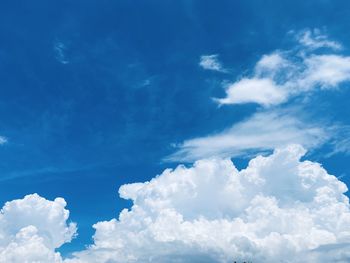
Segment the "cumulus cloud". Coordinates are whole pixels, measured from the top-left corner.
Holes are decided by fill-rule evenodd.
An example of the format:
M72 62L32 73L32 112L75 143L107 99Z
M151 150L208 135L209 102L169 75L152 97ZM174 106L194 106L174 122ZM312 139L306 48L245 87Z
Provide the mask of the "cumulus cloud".
M219 104L231 104L256 103L266 107L273 105L277 105L286 102L291 97L320 88L334 88L343 82L350 80L350 57L340 55L333 52L334 50L338 50L342 47L336 42L328 40L326 36L310 31L305 31L303 34L298 36L299 43L294 50L276 51L271 54L264 55L256 64L252 72L251 76L243 78L235 82L228 85L226 89L226 97L215 99ZM321 48L328 48L328 51L321 53L315 51Z
M310 122L305 122L296 117L298 113L293 111L289 111L281 110L258 112L251 117L238 123L227 129L219 133L203 137L196 138L188 140L177 146L179 148L176 152L165 159L167 161L193 161L204 158L208 158L213 156L220 157L230 157L249 154L251 152L256 152L270 150L276 148L285 146L292 143L300 144L310 149L321 145L330 138L330 131Z
M200 61L199 64L203 69L215 71L224 72L226 71L218 59L218 55L216 54L212 54L214 55L203 55L200 57Z
M160 175L148 182L127 184L120 187L119 193L122 198L131 200L133 204L130 209L124 209L117 218L96 223L93 243L84 250L76 252L69 258L63 259L56 249L73 238L76 232L75 223L67 223L69 213L65 208L66 204L62 197L49 201L36 195L28 195L23 199L7 202L0 212L0 262L81 263L117 263L146 262L169 263L173 262L190 263L198 262L223 263L248 261L266 263L276 262L295 263L309 262L314 263L349 262L350 232L350 207L349 200L344 194L348 188L336 177L329 174L320 164L309 161L299 161L306 151L300 145L290 145L276 150L269 156L260 156L253 158L245 169L238 170L230 159L214 158L196 161L191 167L179 166L175 169L167 169Z
M93 262L97 263L140 262L231 262L235 261L270 262L314 262L349 262L350 256L347 252L350 242L350 217L349 200L344 194L347 190L346 185L333 176L328 174L319 164L308 161L299 161L306 151L301 146L291 145L285 148L276 150L272 155L265 157L259 156L251 160L247 168L239 171L229 159L210 159L198 161L191 167L178 166L174 171L169 169L149 182L123 185L119 191L121 197L132 200L134 204L130 210L125 209L120 213L119 218L95 224L94 244L84 251L75 253L73 258L65 261L71 263Z
M75 235L77 226L73 223L67 223L69 215L69 211L65 209L66 203L63 198L57 198L53 201L47 200L35 194L28 195L22 199L7 202L1 210L0 217L0 263L10 263L36 262L45 263L62 262L61 255L54 250L66 243L70 242Z

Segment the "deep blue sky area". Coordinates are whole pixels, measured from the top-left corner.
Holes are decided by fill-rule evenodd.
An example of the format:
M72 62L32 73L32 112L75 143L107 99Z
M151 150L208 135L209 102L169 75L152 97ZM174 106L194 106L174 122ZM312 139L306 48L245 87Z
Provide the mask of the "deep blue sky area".
M130 202L120 199L117 190L121 184L149 180L167 167L174 167L178 164L161 161L174 151L173 145L188 139L221 131L255 111L258 106L251 104L232 107L219 107L210 98L224 95L222 81L234 81L252 67L261 56L277 49L291 48L286 32L308 28L323 28L330 36L343 44L347 54L350 47L350 2L338 0L257 1L159 0L136 1L124 0L39 0L35 1L3 0L0 4L0 134L9 141L0 147L0 204L35 192L46 198L64 197L71 212L71 220L78 223L79 237L61 249L65 253L82 248L91 242L94 222L115 218L121 209L130 206ZM349 88L337 93L327 92L314 97L314 103L323 104L321 114L328 115L332 120L350 123ZM329 172L341 176L343 181L350 183L349 155L337 154L325 159L319 152L309 158L323 163ZM202 54L219 54L221 62L230 69L230 74L205 71L197 65ZM239 159L237 164L243 166L246 161Z

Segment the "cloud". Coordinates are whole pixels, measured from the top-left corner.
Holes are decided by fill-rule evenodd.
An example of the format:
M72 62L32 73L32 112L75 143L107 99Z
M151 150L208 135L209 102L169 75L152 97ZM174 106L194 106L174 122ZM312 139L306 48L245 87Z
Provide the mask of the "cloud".
M286 100L287 94L282 88L277 86L271 79L267 78L255 78L247 79L245 78L229 86L226 92L228 97L221 99L214 99L221 104L239 104L253 102L266 106L276 104L280 104Z
M202 55L200 58L200 60L199 64L203 69L215 71L224 72L226 71L222 66L218 59L218 55L216 54L212 54L214 55Z
M308 89L316 87L314 86L319 86L322 88L334 88L342 82L350 80L350 57L346 57L338 55L314 55L305 59L304 62L307 69L304 73L304 75L299 81L299 85L301 89Z
M271 150L275 148L282 147L291 143L300 144L309 149L319 146L329 139L329 132L325 129L316 124L305 122L295 116L299 113L280 109L278 110L259 112L247 119L234 125L230 128L219 133L203 137L191 139L184 142L178 146L178 151L166 158L166 161L192 161L204 158L208 158L213 156L220 157L230 157L244 155L251 152Z
M6 137L2 136L0 136L0 145L6 144L8 141L8 139Z
M0 262L83 263L137 263L142 262L177 263L209 262L214 263L226 263L234 261L303 263L349 262L350 232L350 208L349 199L344 194L348 188L336 177L329 174L320 164L299 159L306 153L304 148L298 145L290 145L283 148L277 149L269 156L259 156L252 159L246 168L239 171L229 159L213 158L196 161L191 167L179 166L175 169L167 169L160 175L148 182L127 184L120 187L119 193L122 198L132 200L133 204L130 209L124 209L117 218L106 221L97 222L94 226L93 244L81 251L74 252L70 258L64 258L55 250L63 244L71 241L77 231L74 223L68 223L69 212L65 209L66 203L61 197L51 202L35 194L6 203L0 213Z
M193 161L199 158L207 158L213 156L228 157L247 154L252 152L268 150L283 146L289 143L298 143L310 149L318 147L327 142L335 148L331 152L349 152L349 143L342 144L345 140L342 135L347 128L335 125L325 126L326 120L317 122L308 120L305 113L300 110L296 113L288 113L286 109L290 108L293 102L290 98L297 97L299 102L302 96L308 95L316 90L333 89L338 89L343 82L350 81L350 57L341 55L333 52L341 50L341 44L330 40L317 29L311 31L306 29L300 33L293 33L299 43L291 50L277 50L269 54L263 55L254 66L251 74L225 86L226 97L213 99L220 105L231 105L253 103L261 105L264 109L245 120L219 133L187 140L177 146L177 152L164 159L172 161Z
M252 72L251 76L245 77L228 85L226 89L226 97L215 99L219 104L231 104L254 103L267 107L280 104L286 102L290 98L320 88L334 88L343 82L350 80L350 57L340 55L333 53L317 53L316 49L329 47L331 51L340 49L340 44L329 40L323 35L317 34L310 31L305 31L302 35L298 35L299 44L294 50L276 51L263 56L256 64Z
M49 201L35 194L26 196L22 199L7 202L2 209L0 215L0 263L45 262L50 263L62 262L61 256L55 249L72 240L76 232L76 224L67 222L69 215L69 211L65 209L66 203L63 198L57 198L53 201Z
M346 262L350 261L350 256L347 252L350 242L350 219L349 200L344 194L347 190L346 185L333 176L328 174L319 164L308 161L299 161L305 152L301 146L292 145L276 150L272 155L265 157L259 156L251 160L247 168L239 172L229 159L210 159L198 161L191 167L178 166L175 170L168 169L148 182L123 185L119 190L120 196L133 201L131 210L124 209L120 214L118 219L95 223L94 244L85 250L74 254L74 258L66 260L67 263L79 263L92 262L96 263L141 262L225 262L242 261L262 262L306 262Z
M306 152L303 146L312 149L329 140L329 131L315 123L296 117L298 112L271 107L286 102L290 97L319 88L335 88L342 82L349 80L349 58L335 54L309 54L310 50L321 48L338 49L316 32L299 41L304 48L291 57L291 51L277 51L264 56L256 63L252 75L229 85L226 98L217 100L222 104L248 103L253 102L270 108L255 114L221 133L185 141L169 159L191 161L201 159L189 167L181 165L174 169L168 169L148 182L122 185L119 190L119 196L133 202L131 209L124 209L116 219L94 223L93 244L65 259L56 250L75 237L77 229L75 223L68 223L69 214L64 199L60 198L50 201L35 194L6 203L0 212L0 262L85 263L129 263L150 262L169 263L173 262L188 263L202 262L223 263L238 261L300 263L350 262L350 201L344 194L349 189L336 177L329 174L320 164L309 161L300 161ZM271 155L254 157L245 169L239 171L229 158L255 151L263 151L275 149ZM200 66L206 69L224 71L216 55L209 55L209 61Z
M67 47L64 43L59 41L55 41L54 44L53 50L54 50L56 60L62 64L68 64L69 62L69 61L66 56Z
M298 33L296 36L296 38L300 44L306 47L313 49L326 48L330 48L334 50L340 50L342 49L342 45L338 42L329 40L327 36L321 33L322 32L318 29L310 30L309 29Z

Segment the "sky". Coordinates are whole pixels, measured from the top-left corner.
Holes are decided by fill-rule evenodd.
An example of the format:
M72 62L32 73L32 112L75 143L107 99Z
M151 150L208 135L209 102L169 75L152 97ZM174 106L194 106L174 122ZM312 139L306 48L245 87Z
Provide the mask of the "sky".
M255 262L297 262L302 258L315 262L348 262L350 258L350 210L346 185L350 185L350 108L348 103L350 95L350 5L347 0L267 1L154 0L142 1L116 0L34 1L0 1L0 190L0 202L3 207L0 217L0 262L63 262L67 263L154 262L225 262L251 260ZM300 218L290 228L284 225L293 214Z

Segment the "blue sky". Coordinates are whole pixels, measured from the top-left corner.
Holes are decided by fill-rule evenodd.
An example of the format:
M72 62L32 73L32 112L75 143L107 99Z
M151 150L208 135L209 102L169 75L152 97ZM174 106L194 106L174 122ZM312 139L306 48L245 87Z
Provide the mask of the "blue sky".
M348 31L350 24L350 4L346 1L315 0L309 1L202 1L197 0L161 1L92 0L76 1L15 1L0 2L0 135L8 140L0 146L0 202L21 198L28 194L36 193L50 200L60 196L67 201L71 220L78 223L79 237L59 249L64 254L81 249L92 241L94 223L116 217L123 208L131 206L132 202L118 197L118 189L122 184L148 181L164 170L184 162L190 165L192 159L170 158L184 146L184 142L220 133L260 112L273 109L257 103L248 103L233 105L220 105L212 98L224 98L227 85L251 75L257 62L264 55L278 51L295 52L298 32L310 31L341 44L343 49L333 51L340 56L349 56L350 38ZM304 95L298 93L276 107L278 113L291 110L307 124L334 128L339 135L313 148L306 159L322 163L329 173L340 176L342 181L349 185L349 157L346 145L350 112L348 101L350 94L349 83L342 81L333 89L321 89ZM232 156L237 167L242 168L259 151L252 150ZM199 65L203 55L212 56L222 68L206 69ZM337 141L346 148L339 151L334 150ZM263 149L265 153L272 149Z

